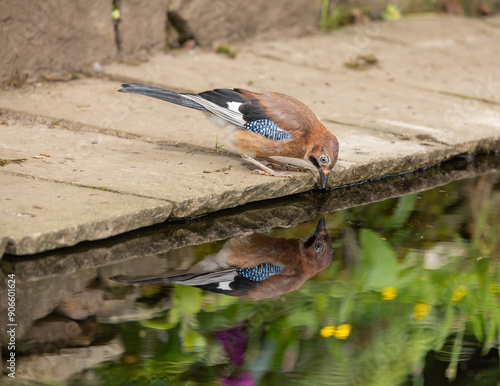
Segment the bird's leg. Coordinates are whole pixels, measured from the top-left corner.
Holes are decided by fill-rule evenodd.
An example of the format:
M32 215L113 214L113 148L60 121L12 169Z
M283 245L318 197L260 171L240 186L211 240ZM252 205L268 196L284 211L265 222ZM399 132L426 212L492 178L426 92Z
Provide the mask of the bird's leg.
M298 172L306 172L311 171L308 169L299 167L273 159L269 157L258 157L273 165L273 169L276 170L280 170Z
M261 169L262 170L256 170L259 174L270 175L268 176L285 177L293 177L292 175L288 173L278 172L266 166L253 158L249 156L244 155L240 155L243 159L252 163Z

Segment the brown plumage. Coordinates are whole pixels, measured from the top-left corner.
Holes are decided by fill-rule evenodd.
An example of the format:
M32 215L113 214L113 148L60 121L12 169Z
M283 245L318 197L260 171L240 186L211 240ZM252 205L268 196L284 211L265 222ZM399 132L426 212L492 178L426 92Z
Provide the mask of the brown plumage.
M337 162L339 147L337 138L322 125L314 114L305 104L290 96L274 92L258 93L240 89L217 89L196 94L182 94L142 84L131 83L123 85L119 91L144 95L167 101L209 113L215 122L224 127L230 126L233 142L243 158L259 167L264 174L283 177L291 177L290 173L276 172L254 158L265 158L275 156L282 156L302 159L311 163L317 168L321 178L322 186L326 187L330 172ZM273 160L273 164L286 170L302 170Z
M255 299L265 299L277 296L300 288L304 282L329 265L333 254L332 243L325 226L324 218L322 216L313 234L301 239L274 238L260 233L256 233L246 236L240 236L229 240L217 254L210 255L186 271L177 271L159 275L137 276L116 276L110 279L121 282L138 284L145 283L157 283L161 282L185 284L216 292Z

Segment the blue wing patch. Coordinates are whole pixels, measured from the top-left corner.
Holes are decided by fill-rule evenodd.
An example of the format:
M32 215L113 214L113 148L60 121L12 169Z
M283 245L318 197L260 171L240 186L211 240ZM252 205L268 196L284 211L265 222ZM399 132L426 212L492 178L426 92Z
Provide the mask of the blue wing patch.
M262 264L255 267L242 268L238 268L236 271L238 274L252 281L261 281L265 280L272 275L280 273L283 269L283 267L269 263L265 263L267 264Z
M245 123L244 128L245 129L264 136L267 138L274 140L283 140L292 138L292 136L286 131L279 128L275 123L268 119L258 119L253 121L247 122Z

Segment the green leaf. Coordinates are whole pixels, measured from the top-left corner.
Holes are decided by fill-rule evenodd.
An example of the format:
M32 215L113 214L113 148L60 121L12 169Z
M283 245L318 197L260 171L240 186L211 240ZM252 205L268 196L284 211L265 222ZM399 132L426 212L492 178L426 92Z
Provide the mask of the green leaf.
M153 329L163 330L167 330L172 328L176 326L176 323L174 324L168 321L160 320L142 320L138 322L142 325L142 326Z
M295 307L291 312L290 316L287 319L287 327L311 327L315 328L318 324L317 315L308 307Z
M407 221L410 216L413 212L417 202L416 198L416 194L411 194L404 196L400 197L398 201L398 205L395 210L387 225L389 227L400 227L404 225Z
M455 307L451 304L447 304L444 310L444 314L442 320L440 328L436 330L436 335L435 333L436 338L434 344L434 350L440 350L446 342L447 337L451 335L453 331L453 325L457 319L456 316Z
M362 229L360 233L360 243L362 251L364 269L365 273L364 278L364 284L368 289L380 290L384 287L393 286L396 284L398 267L396 255L390 244L386 240L382 240L381 235L374 231L367 229Z
M178 307L187 313L192 314L198 313L201 309L201 305L202 291L198 288L180 284L174 286L174 306Z
M339 318L338 322L343 323L350 319L349 318L356 305L355 298L352 293L345 298L341 301L341 306L340 304L338 315L339 313Z
M179 308L175 307L169 310L167 315L165 319L158 319L144 320L138 321L142 326L153 329L166 330L174 328L178 324L180 317L180 312Z
M207 343L205 338L197 332L187 326L182 329L181 333L183 337L183 347L186 351L190 352L195 351L199 351L206 347Z
M234 304L237 304L240 300L236 297L229 296L222 294L205 292L203 299L203 310L207 312L213 312L225 309Z
M180 309L176 307L169 309L168 318L168 322L174 325L178 324L178 323L180 319Z

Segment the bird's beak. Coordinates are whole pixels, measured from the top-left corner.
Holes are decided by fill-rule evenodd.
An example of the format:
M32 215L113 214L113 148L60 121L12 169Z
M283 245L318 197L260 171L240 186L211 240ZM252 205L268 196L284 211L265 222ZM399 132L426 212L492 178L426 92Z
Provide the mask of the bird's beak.
M319 173L323 189L324 188L326 188L328 180L328 174L325 174L322 167L321 167L317 170L319 170Z
M322 215L318 223L315 231L314 234L315 237L318 237L321 231L325 229L326 229L325 219Z

